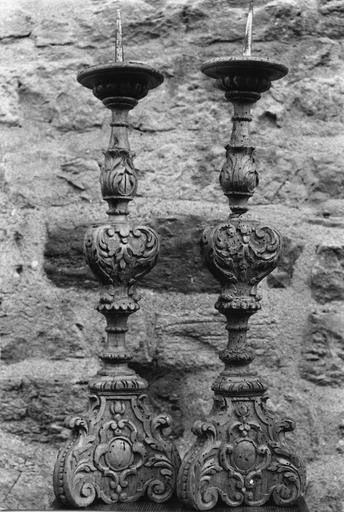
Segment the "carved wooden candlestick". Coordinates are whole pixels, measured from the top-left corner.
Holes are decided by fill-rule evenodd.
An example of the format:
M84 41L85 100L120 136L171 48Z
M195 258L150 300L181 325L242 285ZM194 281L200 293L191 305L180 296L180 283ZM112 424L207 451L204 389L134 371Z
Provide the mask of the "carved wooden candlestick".
M249 218L247 202L259 182L254 160L254 149L250 143L249 124L251 120L250 108L271 85L271 81L282 78L288 71L284 65L267 60L250 56L252 9L251 5L243 57L216 58L202 65L202 71L207 75L218 80L217 84L234 107L233 125L230 143L226 148L226 161L220 173L220 183L224 193L228 198L231 212L228 221L204 232L201 241L203 255L207 266L221 284L222 290L215 307L227 318L228 347L219 354L226 367L212 385L215 397L212 410L206 422L196 422L192 432L198 437L195 444L187 453L180 468L177 485L178 495L184 502L199 510L208 510L214 507L219 500L231 507L242 505L260 506L270 501L278 505L293 504L305 490L305 471L303 463L286 441L285 432L294 430L294 423L291 419L276 420L266 407L266 385L248 369L254 357L253 350L247 346L248 319L260 308L260 298L257 293L257 284L275 268L279 257L281 243L278 231Z
M90 267L102 285L98 311L106 317L107 340L103 351L100 355L103 365L100 376L90 383L89 409L84 417L77 417L68 422L73 431L73 438L59 453L54 472L54 489L57 498L65 504L76 507L87 507L97 499L107 503L135 501L145 495L156 503L168 500L174 492L177 473L180 461L175 447L163 437L163 431L171 423L168 415L153 416L147 397L147 383L128 366L131 356L125 345L128 316L138 310L138 297L135 291L135 281L150 271L156 262L159 250L158 236L152 229L143 226L133 227L128 221L128 203L132 200L137 188L137 178L128 139L128 113L149 91L162 83L163 77L159 72L141 63L123 62L120 24L117 20L116 62L106 65L91 67L79 73L77 79L84 86L90 89L112 111L111 136L100 178L102 194L108 205L107 213L111 220L107 225L91 228L85 236L85 256Z

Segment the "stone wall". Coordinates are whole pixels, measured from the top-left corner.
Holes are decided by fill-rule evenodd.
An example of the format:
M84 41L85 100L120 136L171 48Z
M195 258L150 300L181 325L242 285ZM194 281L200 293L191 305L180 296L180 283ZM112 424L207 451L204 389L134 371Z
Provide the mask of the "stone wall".
M0 271L1 395L0 503L5 508L47 508L52 499L51 475L57 449L70 434L63 426L63 416L83 410L87 394L87 380L98 371L97 351L103 338L104 320L94 309L97 301L97 284L83 262L82 243L85 226L105 220L105 206L101 201L98 178L102 153L109 136L109 112L74 80L77 72L85 66L105 62L114 57L115 0L2 0L0 26L0 113L1 248ZM256 351L255 367L270 385L271 407L277 414L284 410L298 421L295 442L308 465L307 498L312 512L342 512L344 501L344 129L344 0L256 0L254 54L287 59L291 73L266 94L254 110L253 135L261 183L252 201L253 213L283 232L285 250L278 269L262 284L263 308L251 321L250 340ZM201 62L211 57L240 52L247 6L244 0L121 0L126 59L145 61L164 72L165 83L141 102L132 114L131 142L140 179L138 197L132 205L132 219L156 227L162 238L161 257L156 267L142 283L141 310L131 318L129 343L135 355L135 367L149 380L155 408L173 415L173 435L182 453L192 440L191 425L211 407L211 382L221 366L216 354L226 341L224 321L213 307L219 286L202 266L197 243L203 226L225 219L229 209L218 185L218 171L224 158L224 145L229 141L231 109L213 83L199 72Z

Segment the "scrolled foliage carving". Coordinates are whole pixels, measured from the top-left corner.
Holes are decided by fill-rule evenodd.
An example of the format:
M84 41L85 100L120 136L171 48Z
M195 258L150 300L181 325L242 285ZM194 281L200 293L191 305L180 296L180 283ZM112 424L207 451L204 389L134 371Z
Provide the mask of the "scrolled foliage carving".
M59 453L54 475L54 492L61 502L77 507L86 507L98 499L108 504L120 502L134 501L145 495L155 502L163 502L170 498L174 492L176 476L180 462L177 451L165 438L163 432L170 424L170 418L165 415L154 417L151 413L147 404L145 395L124 395L114 398L97 395L91 396L89 410L85 418L78 418L72 421L70 425L73 429L73 439Z
M204 231L201 241L202 251L206 262L210 270L223 285L230 285L234 290L246 285L251 287L256 285L276 267L280 252L281 242L279 232L267 226L261 226L251 220L233 216L227 223L220 224L213 228L208 228Z
M220 398L227 403L227 411L213 409L211 417L204 426L198 424L193 430L197 437L193 450L190 450L182 463L178 478L178 488L180 498L198 510L209 510L221 501L232 508L241 505L260 506L271 500L278 505L286 505L294 503L304 490L305 482L305 469L301 460L290 447L285 438L285 433L293 429L293 423L287 419L281 422L275 421L265 407L266 397L251 398L245 401Z
M119 286L128 285L132 285L138 278L143 276L153 268L156 262L159 251L159 239L155 231L148 227L141 226L133 228L125 224L120 224L116 225L107 225L89 229L85 235L84 250L86 260L92 271L101 282L106 285L115 285Z

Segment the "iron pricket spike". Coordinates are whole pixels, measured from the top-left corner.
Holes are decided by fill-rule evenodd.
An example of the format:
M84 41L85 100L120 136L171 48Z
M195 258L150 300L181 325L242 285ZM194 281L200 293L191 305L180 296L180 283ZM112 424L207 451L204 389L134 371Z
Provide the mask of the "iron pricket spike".
M115 61L118 62L123 62L124 60L123 44L122 39L122 31L121 12L119 8L117 9L116 22L115 43Z
M254 0L250 0L249 8L246 26L244 41L243 46L243 55L246 56L251 56L252 50L252 41L253 19L253 6Z

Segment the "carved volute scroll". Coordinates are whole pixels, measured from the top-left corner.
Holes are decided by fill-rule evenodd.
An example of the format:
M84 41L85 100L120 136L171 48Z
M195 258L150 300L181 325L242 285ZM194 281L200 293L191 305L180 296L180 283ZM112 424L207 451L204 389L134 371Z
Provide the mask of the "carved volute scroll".
M251 218L248 212L248 201L258 184L258 174L255 166L254 151L250 138L251 107L270 86L272 81L283 77L288 71L285 66L268 60L250 57L250 43L245 41L243 56L213 59L202 66L202 72L217 80L218 87L225 92L226 97L233 105L233 124L230 142L226 147L226 160L220 172L220 185L229 202L230 214L226 222L205 230L202 236L201 245L204 260L210 271L221 284L221 292L215 306L227 319L228 345L219 355L225 366L213 384L214 404L207 421L194 423L193 432L198 439L185 456L178 475L177 490L180 499L197 510L210 510L220 502L232 508L240 505L259 506L269 502L282 506L292 504L303 494L305 487L305 470L302 460L298 457L285 438L285 433L294 430L294 423L291 419L276 420L268 410L266 404L267 397L265 384L249 367L254 358L254 352L247 342L248 320L261 306L257 288L258 283L276 267L281 249L281 238L276 230ZM247 24L252 23L252 5ZM249 29L246 39L251 37Z
M159 72L143 64L127 62L120 60L110 64L91 67L78 74L78 81L90 90L112 111L111 134L100 176L101 192L108 205L109 223L92 227L86 233L84 247L86 261L101 284L101 295L97 309L106 319L106 341L99 356L102 362L102 368L97 376L90 384L89 409L83 417L73 418L67 422L73 433L72 439L59 453L54 472L54 488L57 499L66 505L74 507L86 507L98 500L108 503L135 501L145 496L156 502L167 501L174 493L177 472L181 460L175 448L166 438L164 432L171 422L168 415L154 416L147 395L147 382L127 365L132 357L126 346L125 337L127 330L128 317L139 309L138 298L135 286L137 280L151 270L156 263L159 251L159 238L153 229L143 226L133 226L128 219L128 205L135 195L137 188L137 176L129 144L128 133L129 126L128 113L149 91L162 83L163 77ZM121 58L120 23L118 18L117 25L116 56Z

